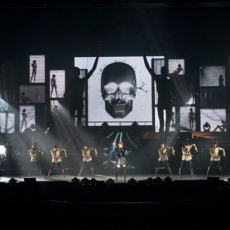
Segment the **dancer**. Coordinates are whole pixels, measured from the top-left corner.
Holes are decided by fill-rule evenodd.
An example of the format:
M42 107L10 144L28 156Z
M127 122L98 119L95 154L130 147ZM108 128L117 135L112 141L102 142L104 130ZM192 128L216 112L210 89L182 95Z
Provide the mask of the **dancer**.
M41 171L41 162L40 164L41 153L42 155L44 151L43 149L38 147L37 144L37 142L34 142L30 150L30 164L28 173L28 177L30 175L31 169L33 169L35 165L38 170L40 175L42 174Z
M52 99L52 94L53 90L55 90L56 96L58 99L57 86L56 76L57 75L53 74L51 80L51 97Z
M61 153L62 152L64 152L64 156L67 158L67 154L66 150L62 148L58 148L57 146L53 146L52 150L50 151L52 158L52 160L50 168L48 172L48 176L49 178L53 169L53 166L56 164L62 172L65 179L65 174L64 169L63 169L61 164L63 156L62 158Z
M191 154L191 150L193 146L196 152L198 152L197 146L194 144L188 145L190 144L186 143L185 144L182 148L182 156L181 165L179 169L179 175L181 175L181 170L183 166L184 163L187 162L188 162L191 174L191 176L194 176L193 171L192 163L191 159L192 161L192 157L193 155Z
M158 150L159 157L158 160L158 164L155 171L155 175L157 175L158 170L161 164L164 163L164 164L167 168L170 174L171 176L172 174L172 173L171 169L169 165L168 159L168 155L167 150L171 150L171 151L174 157L175 155L175 151L173 147L166 147L164 143L161 143L160 148Z
M207 170L207 176L208 176L210 168L212 167L214 168L218 167L220 171L222 176L224 175L223 172L223 170L221 164L221 157L219 153L220 153L221 150L222 152L224 157L226 157L225 149L220 147L218 147L216 142L213 142L213 144L211 148L210 149L210 163Z
M176 97L176 93L173 81L171 77L174 76L178 75L183 69L180 64L178 67L174 72L169 74L168 70L166 66L162 66L161 69L161 74L160 76L156 75L154 71L150 66L147 60L145 53L146 49L145 48L143 57L146 68L149 72L152 77L152 78L156 83L158 94L158 106L157 104L158 111L158 115L160 123L159 134L160 132L160 137L161 141L165 143L166 142L169 131L172 114L173 97ZM164 109L166 112L166 127L164 132L164 130Z
M96 157L98 156L97 149L95 148L90 147L86 144L84 144L84 146L82 150L82 156L83 158L82 163L79 174L78 175L78 176L82 176L81 175L84 169L86 164L90 166L90 171L91 169L92 176L94 176L94 170L92 158L91 153L91 151L94 151Z
M34 83L36 79L37 69L37 65L36 60L33 60L32 65L31 63L32 69L31 82L33 81L34 78Z
M116 149L117 157L118 157L116 165L117 170L116 173L116 182L118 181L117 178L118 180L118 175L120 171L120 169L123 174L124 178L124 182L126 182L126 170L127 162L125 157L126 151L124 148L124 144L121 140L120 142L119 140L118 145Z

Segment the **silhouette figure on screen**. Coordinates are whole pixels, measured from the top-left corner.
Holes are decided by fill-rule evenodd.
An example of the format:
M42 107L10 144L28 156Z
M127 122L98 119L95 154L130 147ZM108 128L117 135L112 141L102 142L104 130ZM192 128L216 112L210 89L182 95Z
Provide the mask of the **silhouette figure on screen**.
M207 122L203 124L203 129L205 132L209 132L211 128L210 124Z
M218 89L219 93L219 97L220 101L219 101L223 106L225 103L225 99L224 101L225 94L225 90L224 79L223 75L219 75L219 80L218 78L219 84L219 91Z
M218 129L222 132L224 132L226 128L226 121L223 120L221 121L222 125L217 125L215 129L212 131L214 132L218 130Z
M79 78L80 74L80 70L78 67L74 67L71 72L72 72L73 78L69 83L66 90L64 94L64 97L69 99L69 117L71 126L75 126L75 111L77 111L77 126L81 126L82 117L84 105L83 104L83 96L85 84L91 76L95 70L99 59L98 53L97 51L97 56L95 60L94 64L91 70L86 74L84 78L81 79Z
M27 93L23 92L21 94L21 102L24 104L29 103L33 103L33 101L29 98L31 97L26 96L26 94Z
M51 80L51 99L52 97L53 90L55 90L56 96L58 99L57 87L56 76L57 75L53 74Z
M123 118L127 116L131 112L133 108L133 101L135 98L137 88L136 83L136 77L134 69L129 65L125 63L120 62L116 62L108 65L104 68L102 72L101 83L101 89L102 97L105 102L105 110L114 118Z
M22 115L21 129L21 133L22 131L23 126L24 124L26 129L27 127L27 116L26 109L23 109L21 116Z
M224 80L223 75L219 75L219 80L218 78L219 83L219 87L224 87L225 85L224 84Z
M157 104L158 111L158 115L160 123L159 134L160 132L160 137L161 141L165 143L167 139L168 134L171 120L172 116L172 111L173 97L176 97L176 93L175 89L174 84L171 77L178 75L183 69L182 68L178 66L178 67L174 72L169 74L168 70L166 66L162 66L161 69L161 75L159 76L155 74L154 70L150 67L145 54L146 49L145 47L143 58L144 58L144 62L146 67L153 79L156 83L156 85L158 93L158 106ZM164 109L166 112L166 127L164 132L164 130Z
M190 110L188 118L189 123L190 127L190 130L193 130L193 126L195 118L195 113L193 112L193 108L190 108Z
M34 80L35 83L37 71L37 64L36 60L33 60L32 65L31 63L32 69L31 82Z

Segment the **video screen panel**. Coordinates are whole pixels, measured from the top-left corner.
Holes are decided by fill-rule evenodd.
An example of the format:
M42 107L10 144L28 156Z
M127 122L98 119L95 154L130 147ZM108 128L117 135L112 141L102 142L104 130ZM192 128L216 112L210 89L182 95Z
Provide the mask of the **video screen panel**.
M107 122L111 126L126 126L131 124L135 121L144 125L152 125L152 100L151 77L144 64L143 57L100 57L95 71L88 81L88 126L101 126L103 122ZM96 57L75 57L74 62L76 67L90 71L93 66ZM150 65L152 57L146 57Z
M162 74L161 73L161 67L164 66L165 66L165 61L163 55L160 60L160 58L156 59L153 58L152 61L154 62L152 64L154 69L154 73L158 75Z
M196 112L195 107L185 106L180 108L180 131L183 132L187 132L196 131Z
M173 107L172 110L172 117L170 125L170 127L169 131L171 132L176 131L176 114L175 107ZM160 124L158 114L158 110L156 106L155 109L155 132L159 132ZM164 119L166 125L166 112L164 109Z
M0 155L4 155L6 152L6 150L5 145L0 145Z
M20 104L26 104L41 103L45 103L45 85L22 85L19 87L20 97Z
M178 75L184 75L185 73L185 60L183 59L169 59L168 62L168 67L169 73L172 73L175 72L179 67L181 70Z
M224 87L225 85L225 66L203 66L199 68L199 75L200 83L200 87L214 86L219 87Z
M29 58L29 82L32 83L45 83L45 55L30 55Z
M200 109L201 127L200 126L201 131L220 132L226 132L226 109Z
M50 70L50 98L62 98L64 97L65 89L65 70Z
M20 122L19 126L20 128L20 132L22 133L26 130L24 129L30 128L31 124L36 125L35 120L35 106L33 105L21 105L20 108Z
M0 133L14 133L15 131L15 113L0 113Z

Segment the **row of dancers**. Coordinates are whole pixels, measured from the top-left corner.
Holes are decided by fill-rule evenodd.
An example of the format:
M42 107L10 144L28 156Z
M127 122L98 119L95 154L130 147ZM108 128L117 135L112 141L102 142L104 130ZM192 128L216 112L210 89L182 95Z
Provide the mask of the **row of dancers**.
M221 161L222 157L226 158L226 153L224 148L219 147L215 141L209 149L210 155L210 162L207 169L206 174L208 176L211 168L218 168L222 176L224 175L222 166ZM116 183L118 180L118 176L121 171L125 183L126 181L126 172L127 162L126 158L127 150L125 149L123 141L119 141L115 150L117 158L116 163L116 173L115 177ZM169 162L169 156L170 152L175 157L175 149L171 146L166 146L163 142L158 149L158 160L157 165L155 169L155 175L157 175L160 168L163 164L166 167L170 175L172 175L172 171ZM90 147L85 143L81 151L82 159L80 170L78 176L81 176L84 169L87 165L89 168L93 177L95 175L92 155L94 151L95 157L98 157L98 153L96 148ZM182 169L185 164L188 164L190 170L191 176L194 176L192 162L193 157L192 150L199 152L196 144L185 143L181 150L182 150L182 156L178 174L181 175ZM48 172L48 178L52 172L55 165L59 168L65 178L65 172L62 166L62 161L64 157L66 158L68 157L66 149L53 146L50 152L52 158L50 166ZM29 168L28 175L30 175L31 170L36 167L41 175L41 166L40 162L42 154L44 153L44 149L39 147L35 141L30 150L30 164ZM10 152L10 144L7 143L7 151Z

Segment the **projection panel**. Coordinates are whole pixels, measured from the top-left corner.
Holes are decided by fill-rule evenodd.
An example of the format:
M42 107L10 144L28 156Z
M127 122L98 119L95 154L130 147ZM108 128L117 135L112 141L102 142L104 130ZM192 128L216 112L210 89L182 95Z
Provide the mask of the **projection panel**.
M103 122L107 122L110 126L126 126L131 124L135 121L140 125L152 125L152 100L151 77L144 64L143 57L100 57L97 68L91 77L88 82L88 126L100 126ZM74 59L75 67L82 69L88 69L90 72L96 57L85 58L87 57L77 57ZM150 66L152 57L147 57Z

